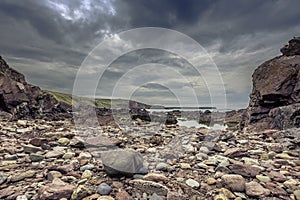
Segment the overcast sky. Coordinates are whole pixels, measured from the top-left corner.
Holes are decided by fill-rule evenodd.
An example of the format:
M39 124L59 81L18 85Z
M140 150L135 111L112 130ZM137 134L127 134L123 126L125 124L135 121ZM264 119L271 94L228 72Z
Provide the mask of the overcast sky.
M28 82L39 86L44 89L72 93L75 77L82 63L89 53L104 39L110 39L121 43L112 47L119 48L121 44L126 46L126 41L119 38L117 34L131 29L145 27L160 27L178 31L192 38L204 47L205 51L199 52L199 65L206 62L203 56L210 57L222 76L226 93L227 104L229 108L243 108L247 106L252 85L251 76L255 68L263 62L275 56L280 55L279 49L293 37L300 35L300 0L243 0L222 0L216 1L206 0L77 0L0 0L0 53L9 63L12 67L25 74ZM180 104L189 105L196 105L190 100L193 92L189 86L195 84L199 88L194 90L200 105L211 105L209 91L212 86L205 84L204 78L194 70L190 62L175 54L163 50L147 49L132 51L121 56L110 65L101 77L96 96L111 97L117 84L122 85L113 97L127 97L126 91L134 89L133 98L149 103L172 105L177 105L178 101L177 95L185 97ZM174 40L174 44L179 49L183 47ZM135 73L128 72L136 66ZM209 75L208 79L215 79Z

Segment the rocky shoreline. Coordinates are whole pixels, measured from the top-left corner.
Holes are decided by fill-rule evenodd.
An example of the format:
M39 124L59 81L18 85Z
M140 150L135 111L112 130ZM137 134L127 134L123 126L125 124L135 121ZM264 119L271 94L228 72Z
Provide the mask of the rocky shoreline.
M213 199L217 200L228 199L263 199L267 200L286 199L298 200L300 196L300 158L300 130L295 128L282 131L274 130L267 130L260 132L234 131L219 131L200 128L188 128L175 125L164 125L157 131L157 124L139 121L132 127L127 127L123 130L115 127L105 126L96 128L88 127L76 128L71 121L17 120L19 121L2 121L0 133L1 144L0 153L0 199L90 199L114 199L118 200L141 199L170 199ZM103 163L110 161L101 159L101 153L117 149L133 150L143 157L143 167L131 176L109 177ZM92 136L92 140L81 140ZM142 134L142 130L147 130L147 134ZM131 134L125 131L132 130Z
M281 50L283 55L270 60L258 67L253 76L253 87L248 108L244 110L225 112L188 112L150 113L143 109L144 105L132 101L129 114L127 109L114 113L114 109L96 108L85 105L79 105L77 110L45 93L40 88L28 84L22 74L10 68L0 56L0 199L15 200L44 200L48 199L97 200L203 200L229 200L257 199L268 200L300 200L300 130L299 126L300 62L300 38L294 38ZM182 116L206 124L216 123L220 121L229 127L226 131L204 128L186 127L177 125L177 119Z

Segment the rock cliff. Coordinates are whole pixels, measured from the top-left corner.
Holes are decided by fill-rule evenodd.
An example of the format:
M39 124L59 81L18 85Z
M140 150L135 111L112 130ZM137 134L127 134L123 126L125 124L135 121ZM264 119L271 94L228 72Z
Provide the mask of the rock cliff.
M58 113L66 113L67 111L65 107L60 103L51 95L42 91L39 87L28 84L25 79L24 75L9 67L5 60L0 56L0 106L1 116L4 116L3 113L6 113L11 116L16 119L28 117L35 118L50 118L52 119L56 117Z
M274 58L260 65L254 72L252 76L253 80L253 88L250 97L249 105L243 116L240 124L240 128L248 127L248 128L260 130L267 129L284 129L292 127L300 127L300 37L297 38L294 38L286 45L281 49L282 55Z

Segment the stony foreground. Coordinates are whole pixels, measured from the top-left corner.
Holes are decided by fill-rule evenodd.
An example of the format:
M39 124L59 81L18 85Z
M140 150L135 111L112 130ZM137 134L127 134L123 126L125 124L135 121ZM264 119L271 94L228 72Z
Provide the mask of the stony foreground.
M155 200L166 199L172 200L191 199L212 199L217 200L236 199L262 199L266 200L287 199L300 200L300 129L291 129L283 131L269 130L261 132L250 132L216 131L175 126L160 126L138 122L139 126L127 127L122 129L111 127L74 129L74 125L68 121L30 121L20 120L15 122L1 122L0 139L1 143L0 152L0 199L16 199L20 200L33 199L61 199L110 200L151 199ZM101 153L116 148L131 149L140 152L144 159L144 167L132 177L109 177L103 166L105 160L101 159ZM81 140L92 135L93 139ZM110 159L107 155L105 159Z

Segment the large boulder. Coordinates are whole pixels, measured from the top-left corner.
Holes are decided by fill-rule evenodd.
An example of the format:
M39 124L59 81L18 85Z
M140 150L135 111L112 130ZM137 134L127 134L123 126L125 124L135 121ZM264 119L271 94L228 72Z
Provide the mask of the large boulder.
M264 63L257 68L252 76L253 80L253 87L252 92L250 95L250 102L248 107L243 116L240 124L240 128L248 127L248 128L260 130L267 129L284 129L292 127L298 127L300 124L299 120L300 114L300 42L300 38L295 38L290 40L288 45L281 49L282 55L274 58Z
M53 113L66 113L66 106L60 103L51 95L42 91L39 87L28 84L25 79L24 75L9 67L5 60L4 61L0 55L0 111L5 112L11 114L15 118L19 118L30 117L34 118L45 117L53 117Z
M139 173L140 170L143 166L143 158L141 154L137 152L129 150L110 150L112 151L107 151L102 153L101 155L101 159L104 166L104 168L107 174L111 176L132 176L137 173Z

